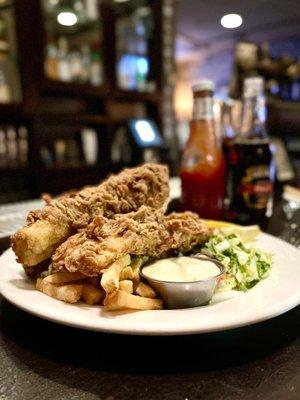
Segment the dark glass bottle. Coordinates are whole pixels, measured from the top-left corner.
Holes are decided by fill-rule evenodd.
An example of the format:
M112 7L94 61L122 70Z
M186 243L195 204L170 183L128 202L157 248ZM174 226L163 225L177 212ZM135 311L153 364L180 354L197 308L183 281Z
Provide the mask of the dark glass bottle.
M232 203L236 221L243 224L249 224L256 223L263 225L267 218L272 215L273 201L273 189L275 173L275 166L265 125L266 113L264 90L264 80L260 77L246 79L244 83L243 113L241 130L234 142L233 151L231 155L231 161L234 172L233 177L234 195Z

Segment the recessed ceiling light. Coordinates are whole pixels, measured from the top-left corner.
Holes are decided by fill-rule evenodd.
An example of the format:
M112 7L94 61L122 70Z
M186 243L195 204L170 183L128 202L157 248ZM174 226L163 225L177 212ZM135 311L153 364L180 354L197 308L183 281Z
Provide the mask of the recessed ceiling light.
M123 3L129 1L127 0L113 0L117 3Z
M231 13L233 14L228 14L223 16L220 21L221 25L225 28L231 29L236 28L242 25L243 20L241 16L238 14Z
M71 12L60 12L57 17L57 20L59 24L66 26L72 26L76 24L78 20L78 19L75 13Z

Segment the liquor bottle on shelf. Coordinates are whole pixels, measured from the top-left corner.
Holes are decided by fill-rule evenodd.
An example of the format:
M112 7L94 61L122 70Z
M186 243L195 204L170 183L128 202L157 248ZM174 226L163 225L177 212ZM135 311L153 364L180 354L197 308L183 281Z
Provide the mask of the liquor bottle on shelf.
M95 86L99 86L102 84L103 80L103 72L101 59L100 48L99 44L96 42L92 44L91 60L90 71L90 83Z
M193 117L190 127L190 135L185 149L183 153L180 175L182 184L182 197L183 205L185 209L194 211L204 218L222 219L224 210L225 184L226 169L224 157L220 141L217 139L214 124L213 101L214 83L205 79L193 87L194 100L193 111Z
M263 42L259 50L259 57L257 70L258 70L259 75L263 76L265 81L265 90L267 94L273 95L277 95L279 91L279 84L278 80L280 72L279 64L278 61L271 57L269 47L269 42Z
M98 4L98 0L85 0L85 10L87 19L92 20L90 21L97 20L98 20L99 16Z
M300 58L299 56L297 64L298 68L297 78L294 82L293 91L294 100L296 101L300 101Z
M148 50L147 37L146 21L143 14L146 10L146 16L147 18L148 8L141 7L136 10L134 19L135 31L135 41L134 39L135 46L136 62L135 85L137 90L142 92L146 90L147 86L147 77L149 70L149 61L147 55Z
M9 55L9 43L7 37L7 25L5 19L0 16L0 103L6 104L12 102L12 96L10 82L9 77L10 73L9 68L10 64Z
M74 10L77 16L80 23L85 23L87 20L87 16L86 7L82 0L75 0L73 4Z
M7 52L9 48L9 44L7 36L8 30L7 24L4 18L0 15L0 51L2 51Z
M280 59L280 81L279 86L280 84L280 98L287 101L291 100L291 79L289 73L288 74L289 69L293 62L293 59L287 55L283 55Z
M236 44L235 51L233 72L231 78L229 90L230 96L235 99L241 98L242 94L243 84L244 79L248 77L257 76L258 74L257 70L258 62L258 45L255 43L245 41L241 41Z
M19 164L22 166L26 165L28 161L28 132L26 127L24 126L20 126L18 130L18 152Z
M0 168L3 168L7 166L7 145L6 140L5 133L2 127L0 129Z
M0 103L2 103L6 104L11 102L12 100L11 92L10 87L6 80L6 78L4 72L1 67L1 64L0 67Z
M18 57L16 47L16 42L15 29L13 25L13 9L9 3L5 7L0 14L0 69L2 70L1 79L1 98L0 102L7 103L16 103L20 102L22 98L19 71L17 59Z
M234 190L234 195L232 201L232 211L235 216L235 220L240 223L245 224L255 223L262 224L272 215L273 197L273 190L275 175L275 166L269 140L267 133L265 124L266 118L266 112L264 92L264 82L262 77L255 77L246 79L244 83L243 102L243 112L241 129L234 142L234 152L231 156L232 167L234 172L233 180Z
M72 78L71 71L70 60L69 53L68 55L69 49L68 42L66 38L62 36L58 40L58 79L64 82L70 82Z
M62 139L57 139L54 144L55 158L56 164L64 164L65 160L66 150L66 141Z
M81 80L82 73L83 67L83 60L81 55L79 51L75 48L74 48L72 52L70 54L70 64L71 76L71 80L75 82L80 82Z
M91 62L91 51L89 45L85 44L81 46L81 49L82 65L81 80L82 82L86 82L88 81L90 76Z
M290 100L293 101L299 101L300 99L300 71L299 64L300 63L295 60L289 67L287 70L287 73L290 79L291 84L290 93Z
M55 43L53 39L49 37L45 50L45 56L44 69L46 77L53 80L57 80L58 78L58 51Z
M270 74L269 73L272 62L269 49L269 43L267 42L263 42L260 47L258 51L258 72L263 75L264 75L266 81L266 75Z
M16 129L12 126L8 126L6 130L7 142L7 148L8 162L10 167L16 167L18 163L18 153Z

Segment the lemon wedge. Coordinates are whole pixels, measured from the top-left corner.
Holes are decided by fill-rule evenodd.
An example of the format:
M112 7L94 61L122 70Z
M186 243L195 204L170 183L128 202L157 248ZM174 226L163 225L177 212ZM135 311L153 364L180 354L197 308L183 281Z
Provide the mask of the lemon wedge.
M240 237L241 238L243 242L251 242L255 240L261 232L261 231L258 225L251 225L249 226L242 227L242 226L229 227L225 227L220 230L225 234L229 234L233 233Z
M216 220L213 220L203 219L203 221L208 228L215 229L219 229L229 227L227 228L234 227L240 227L239 225L228 222Z
M221 231L223 233L227 235L228 234L235 234L241 238L243 242L251 242L255 240L261 232L261 231L258 225L254 225L244 226L239 225L223 221L211 220L203 220L206 226L211 229L217 229Z

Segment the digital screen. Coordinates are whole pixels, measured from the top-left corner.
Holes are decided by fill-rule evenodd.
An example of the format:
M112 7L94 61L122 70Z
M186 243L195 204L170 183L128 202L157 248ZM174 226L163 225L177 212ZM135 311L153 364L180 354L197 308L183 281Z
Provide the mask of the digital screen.
M129 127L134 139L139 147L160 147L164 144L162 138L154 121L149 119L134 119L129 121Z

